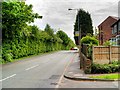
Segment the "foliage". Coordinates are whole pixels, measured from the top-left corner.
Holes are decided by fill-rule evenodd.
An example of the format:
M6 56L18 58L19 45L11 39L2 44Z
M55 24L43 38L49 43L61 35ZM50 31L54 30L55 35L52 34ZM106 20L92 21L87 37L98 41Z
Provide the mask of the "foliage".
M119 67L118 62L114 62L110 64L92 64L92 68L91 73L97 74L96 73L104 74L102 73L112 73L119 72L120 68L120 65Z
M94 37L88 36L86 36L81 39L81 44L87 44L98 45L98 40Z
M81 39L81 44L82 46L86 45L88 46L86 46L87 50L86 52L84 47L83 49L82 47L81 51L85 54L88 54L86 56L88 57L86 58L92 59L92 46L94 45L98 45L98 41L94 36L90 36L88 35L84 37Z
M91 17L89 13L90 12L87 12L82 9L80 9L77 14L76 19L76 21L74 27L74 32L77 31L78 31L78 21L79 23L79 30L81 27L81 38L84 37L89 33L92 35L93 35L93 30ZM77 40L79 40L77 39L79 38L74 36L76 43L77 44L78 44Z
M75 46L72 40L68 37L66 33L60 30L60 31L57 32L57 36L63 41L63 46L64 44L66 48L69 49L71 49L68 47L74 47Z
M32 9L32 5L27 5L23 2L2 2L3 6L2 14L3 18L3 20L2 24L3 24L2 28L3 32L2 33L3 37L2 46L2 63L11 62L15 60L13 59L18 59L24 57L32 55L36 55L40 53L43 53L57 50L68 49L72 47L73 47L74 44L72 40L69 38L65 39L67 40L67 44L65 40L60 38L58 35L53 33L53 29L47 24L45 29L44 31L39 29L37 26L32 26L27 24L35 21L33 20L37 18L42 18L37 13L33 13ZM68 37L67 35L64 37Z
M47 24L45 28L45 30L49 35L53 36L54 32L52 28L51 28L49 24Z
M2 2L2 33L3 41L7 39L13 40L11 39L18 38L20 35L21 37L20 33L27 24L25 23L29 23L34 22L34 19L36 18L40 18L42 17L37 14L38 13L33 13L32 9L32 5L26 5L25 2Z
M113 42L107 41L102 44L105 46L110 46L115 44L115 42Z

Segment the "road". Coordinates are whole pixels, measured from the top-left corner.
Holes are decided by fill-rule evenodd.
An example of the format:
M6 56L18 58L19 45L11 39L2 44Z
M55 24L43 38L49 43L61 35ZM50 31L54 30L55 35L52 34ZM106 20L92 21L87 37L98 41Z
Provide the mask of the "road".
M56 52L48 54L37 56L36 56L22 60L7 64L2 66L2 78L0 81L0 85L2 82L2 88L117 88L117 82L97 82L83 81L79 81L69 80L63 77L64 73L68 67L70 63L78 54L73 51L58 51L60 52ZM103 89L106 90L108 89Z
M70 61L70 60L74 58L76 53L75 53L71 51L58 51L60 52L56 52L49 54L47 54L39 56L34 56L36 57L29 58L19 61L12 63L7 64L2 66L2 80L1 78L0 83L2 83L2 88L55 88L61 77L62 77L63 73L68 65Z

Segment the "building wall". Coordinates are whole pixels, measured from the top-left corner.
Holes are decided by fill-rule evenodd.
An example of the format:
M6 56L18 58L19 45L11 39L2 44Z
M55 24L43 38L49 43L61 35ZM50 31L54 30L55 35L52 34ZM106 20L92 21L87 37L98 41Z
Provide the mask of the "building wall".
M103 45L104 42L109 40L112 36L112 30L111 25L117 21L117 19L110 16L102 22L98 27L99 31L99 44L102 45Z
M111 40L113 44L114 42L114 45L120 45L120 18L116 23L112 25L112 37Z

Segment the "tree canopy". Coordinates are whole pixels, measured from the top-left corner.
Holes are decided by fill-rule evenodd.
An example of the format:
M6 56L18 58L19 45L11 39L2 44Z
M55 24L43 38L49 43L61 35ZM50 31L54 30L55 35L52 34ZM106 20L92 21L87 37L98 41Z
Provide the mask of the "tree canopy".
M37 18L42 18L42 16L40 16L36 13L33 13L32 8L34 6L30 5L26 5L25 2L2 2L2 33L3 39L10 39L10 40L14 38L16 37L14 36L20 36L20 31L23 30L23 26L24 28L27 24L28 23L34 22L34 19Z
M87 12L82 9L80 9L77 14L76 19L76 21L74 27L74 35L76 30L77 32L78 30L78 20L79 22L79 32L81 27L81 38L85 36L89 33L92 35L93 35L93 29L91 17L89 13L90 12ZM78 37L74 36L75 41L77 45L79 44L78 41Z
M48 23L46 26L44 30L40 30L37 26L33 25L29 25L28 23L34 22L34 19L38 19L43 17L37 14L38 13L33 13L32 9L32 5L27 5L23 2L2 2L2 37L3 35L2 42L2 59L3 59L0 63L2 62L3 63L10 62L14 61L14 60L19 58L28 56L33 55L39 54L40 53L44 53L57 50L67 50L74 46L74 44L72 40L67 36L67 34L62 31L58 31L57 34L54 34L54 32L50 25Z
M81 44L87 44L98 45L98 41L93 35L92 37L87 35L88 36L83 37L81 40Z

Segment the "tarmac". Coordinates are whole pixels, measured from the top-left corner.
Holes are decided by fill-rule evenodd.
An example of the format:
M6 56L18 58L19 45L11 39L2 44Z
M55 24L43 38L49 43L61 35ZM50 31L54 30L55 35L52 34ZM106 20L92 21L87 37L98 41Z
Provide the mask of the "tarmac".
M100 79L96 78L94 79L90 78L90 76L101 75L99 74L85 74L83 70L81 69L80 68L80 62L79 55L76 55L76 58L75 56L73 62L72 60L64 75L65 78L73 80L82 81L116 81L118 80L110 79L112 80L104 79Z

